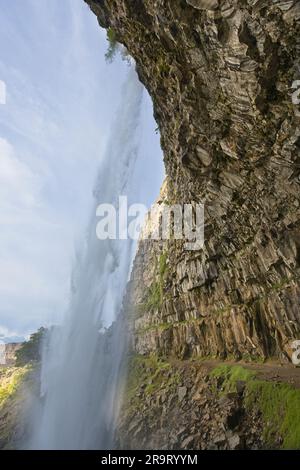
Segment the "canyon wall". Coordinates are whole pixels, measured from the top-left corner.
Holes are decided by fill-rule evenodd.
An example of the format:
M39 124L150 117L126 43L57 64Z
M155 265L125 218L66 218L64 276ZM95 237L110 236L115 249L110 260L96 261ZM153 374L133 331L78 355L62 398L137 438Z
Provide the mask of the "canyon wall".
M23 343L9 343L4 345L5 363L6 366L14 366L16 362L16 354L18 350L22 347Z
M101 26L113 29L117 40L124 45L135 60L139 76L153 99L155 117L159 126L167 176L160 200L168 204L205 203L205 244L203 250L185 251L182 241L172 240L165 242L144 241L140 243L131 279L130 308L135 352L143 354L153 353L183 358L194 356L212 356L242 358L291 357L291 340L300 338L299 286L300 262L300 147L299 110L293 89L300 78L299 58L300 44L300 1L250 0L86 0L97 17Z

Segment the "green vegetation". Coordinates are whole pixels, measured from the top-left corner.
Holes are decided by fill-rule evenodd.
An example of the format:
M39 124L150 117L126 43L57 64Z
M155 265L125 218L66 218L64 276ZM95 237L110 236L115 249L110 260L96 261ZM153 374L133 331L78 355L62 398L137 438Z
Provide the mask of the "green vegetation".
M300 390L293 388L287 384L276 384L269 382L258 380L249 383L247 389L246 404L249 409L256 405L260 409L263 415L265 426L264 433L264 437L267 443L272 447L275 437L279 434L283 440L282 448L287 449L300 449Z
M159 57L159 58L157 62L157 69L161 77L167 77L170 72L170 66L167 62L166 58L164 57Z
M141 334L145 333L149 331L153 331L157 330L160 331L164 331L169 329L187 325L196 324L200 324L201 320L197 319L189 319L191 320L187 320L170 323L157 323L151 324L144 328L142 328L138 330L139 334Z
M163 281L167 271L168 255L168 254L169 253L165 252L161 254L159 260L159 272L161 280Z
M16 353L16 366L21 367L31 362L36 361L41 361L41 347L42 341L46 332L46 328L40 328L37 332L31 335L29 341L25 342L21 347Z
M23 379L30 369L28 366L22 368L4 369L0 372L0 407L2 407L6 400L12 396L17 390Z
M126 62L130 63L130 56L127 49L123 46L118 43L116 33L114 29L110 27L107 31L107 40L109 45L107 51L105 55L105 58L108 63L112 63L118 53L120 53L122 60L126 61Z
M116 35L115 31L111 28L108 28L107 33L107 40L109 44L108 49L105 55L106 61L110 63L113 61L118 51L118 47L119 47L118 43L116 39Z
M137 397L138 390L143 386L146 395L150 395L162 388L168 388L179 383L179 374L169 375L170 364L162 359L154 355L147 356L135 355L130 359L129 366L129 370L127 386L127 400L131 402L132 405L136 405L142 401Z
M256 377L256 372L246 369L241 366L236 366L220 365L211 372L211 377L220 377L224 379L223 386L223 393L228 393L236 390L236 385L237 381L243 381L247 382L252 379Z
M236 385L239 380L245 382L245 405L248 410L255 408L262 413L264 424L264 438L267 445L271 448L276 444L276 439L280 436L283 442L282 449L300 449L300 390L283 383L274 383L257 379L257 373L246 369L240 366L226 366L222 365L214 369L211 374L212 377L219 377L223 378L222 389L222 393L227 393L236 390Z
M154 282L149 289L148 294L147 302L145 304L145 309L144 311L154 310L159 309L162 303L162 291L161 286L159 282Z
M158 260L158 271L157 280L151 285L148 291L147 299L145 303L140 305L138 309L141 314L145 312L150 311L157 309L160 309L163 303L164 297L164 284L165 280L168 270L168 253L164 251L160 256Z

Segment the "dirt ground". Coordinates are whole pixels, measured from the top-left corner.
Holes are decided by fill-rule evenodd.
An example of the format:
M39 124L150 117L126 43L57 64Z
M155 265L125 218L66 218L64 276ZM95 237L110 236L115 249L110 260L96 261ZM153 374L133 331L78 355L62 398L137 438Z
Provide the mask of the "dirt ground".
M285 364L273 361L268 361L264 363L251 363L240 361L239 362L229 361L207 360L209 361L202 361L202 365L208 369L209 371L220 365L233 365L231 366L239 365L248 369L253 370L258 372L257 377L263 380L282 383L286 383L300 389L300 367L297 367L291 364Z

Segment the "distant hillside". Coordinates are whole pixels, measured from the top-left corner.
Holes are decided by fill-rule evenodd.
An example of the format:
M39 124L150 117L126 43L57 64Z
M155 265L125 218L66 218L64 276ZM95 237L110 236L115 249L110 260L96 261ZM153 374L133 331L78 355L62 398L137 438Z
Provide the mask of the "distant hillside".
M21 343L16 343L2 344L2 364L0 364L0 449L19 449L23 447L30 433L31 419L33 415L33 408L39 405L40 373L41 347L43 337L46 331L43 327L39 331L31 335L29 341Z

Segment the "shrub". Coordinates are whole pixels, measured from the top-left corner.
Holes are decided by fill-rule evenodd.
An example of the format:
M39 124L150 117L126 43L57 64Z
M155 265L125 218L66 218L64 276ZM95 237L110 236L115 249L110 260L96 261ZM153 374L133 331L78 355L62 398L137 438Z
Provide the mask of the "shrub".
M106 60L108 63L112 63L118 53L120 53L122 60L126 61L129 65L130 63L130 56L127 49L123 46L119 44L116 37L116 33L114 29L110 27L107 31L107 40L109 44L107 51L105 55Z
M21 367L31 362L35 361L39 362L41 359L41 349L42 341L44 337L47 330L42 327L35 333L31 335L29 341L25 342L16 353L16 366Z
M108 28L107 33L107 40L109 44L109 46L107 51L105 55L106 61L110 63L113 61L118 51L119 46L117 41L116 39L116 35L115 31L111 28Z

